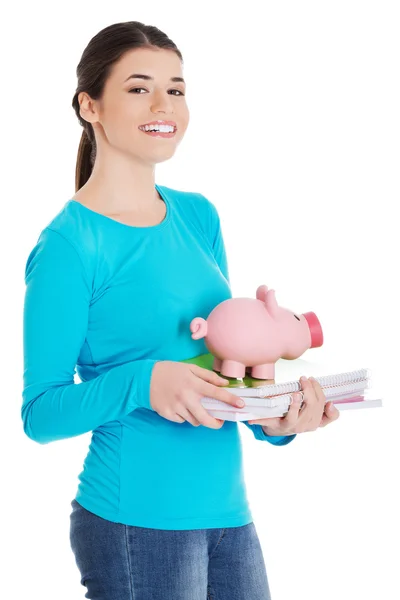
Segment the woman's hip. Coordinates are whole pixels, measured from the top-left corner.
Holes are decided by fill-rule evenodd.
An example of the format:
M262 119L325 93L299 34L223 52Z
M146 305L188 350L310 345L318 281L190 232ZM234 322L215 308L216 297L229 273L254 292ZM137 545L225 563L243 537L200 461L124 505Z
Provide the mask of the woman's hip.
M260 543L253 523L238 527L219 529L164 530L132 526L108 521L92 513L73 500L71 504L73 509L70 518L70 542L81 577L81 584L87 588L85 597L94 600L169 600L182 600L270 600L267 577Z

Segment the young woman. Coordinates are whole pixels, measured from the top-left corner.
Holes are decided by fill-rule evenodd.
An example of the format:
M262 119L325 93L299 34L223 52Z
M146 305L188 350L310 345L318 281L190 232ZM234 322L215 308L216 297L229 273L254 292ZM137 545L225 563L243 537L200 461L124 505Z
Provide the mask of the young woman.
M72 104L83 130L76 167L76 192L43 230L27 261L24 315L24 382L22 416L26 435L43 444L93 431L91 441L72 506L70 540L87 598L99 600L268 600L270 595L263 555L246 497L238 423L213 419L200 404L201 396L211 396L233 405L239 399L223 387L229 382L214 372L179 361L208 352L204 342L191 339L189 324L194 316L207 316L216 305L231 296L226 256L217 209L200 193L182 191L155 184L155 165L172 157L190 122L180 52L172 41L157 28L133 21L105 27L88 43L77 68L78 85ZM303 383L304 409L293 403L286 417L246 423L258 440L277 445L289 444L299 432L312 431L337 419L339 412L326 403L321 387L308 379ZM82 382L74 384L75 366Z

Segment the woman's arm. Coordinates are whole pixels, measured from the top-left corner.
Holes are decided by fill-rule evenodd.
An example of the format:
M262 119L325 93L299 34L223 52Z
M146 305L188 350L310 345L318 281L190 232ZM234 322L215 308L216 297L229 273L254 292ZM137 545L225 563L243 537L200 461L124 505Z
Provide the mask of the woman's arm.
M86 338L89 310L92 294L91 278L75 247L57 231L46 227L28 258L25 273L26 286L23 321L24 383L22 395L23 399L21 414L25 433L33 440L42 444L79 435L91 431L107 422L121 418L138 408L152 409L150 403L150 382L153 366L158 361L150 359L134 361L117 366L90 381L76 384L74 380L75 367L82 346Z

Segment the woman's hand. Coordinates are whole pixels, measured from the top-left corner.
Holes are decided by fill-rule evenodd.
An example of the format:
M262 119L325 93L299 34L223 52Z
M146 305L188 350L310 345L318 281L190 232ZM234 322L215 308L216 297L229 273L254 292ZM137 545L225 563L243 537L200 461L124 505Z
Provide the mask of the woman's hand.
M293 400L285 417L266 418L258 420L254 420L248 421L248 423L261 424L266 435L275 436L282 436L314 431L319 427L323 427L335 421L339 418L340 414L339 410L335 407L333 402L326 403L326 398L321 386L313 377L307 378L301 376L300 381L303 392L303 406L299 411L302 400L302 392L296 392L292 394Z
M224 420L212 417L203 406L201 402L202 397L211 397L226 403L231 406L243 408L240 398L233 394L227 389L221 389L230 382L213 371L195 365L172 361L157 361L153 368L150 384L150 404L153 410L165 419L180 423L187 421L196 427L200 425L214 429L219 429L224 425Z

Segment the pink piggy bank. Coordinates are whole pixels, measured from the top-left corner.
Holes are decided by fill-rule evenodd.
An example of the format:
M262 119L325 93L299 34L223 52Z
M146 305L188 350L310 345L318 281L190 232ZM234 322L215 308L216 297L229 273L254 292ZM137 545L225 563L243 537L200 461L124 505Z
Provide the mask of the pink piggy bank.
M257 290L255 298L229 298L216 306L206 320L200 317L193 318L189 326L194 340L203 338L210 353L214 356L213 369L230 378L243 378L246 374L246 367L249 368L252 378L263 379L275 379L275 363L279 358L292 359L300 357L307 349L323 346L323 335L321 325L315 313L309 312L298 315L288 309L279 306L275 297L275 291L262 284Z

